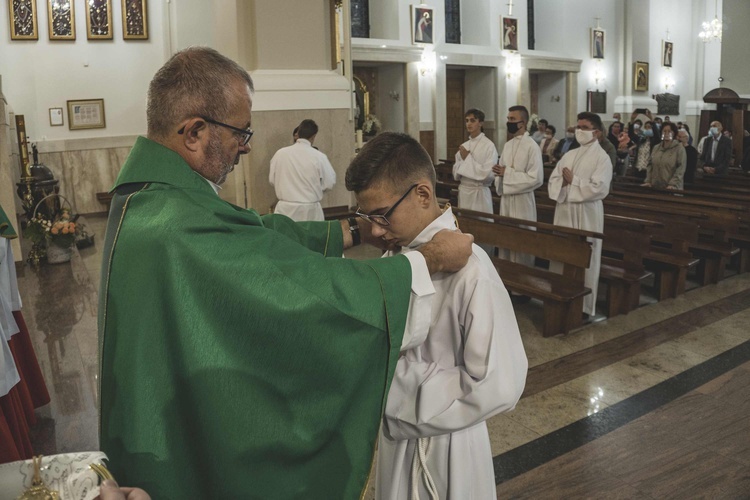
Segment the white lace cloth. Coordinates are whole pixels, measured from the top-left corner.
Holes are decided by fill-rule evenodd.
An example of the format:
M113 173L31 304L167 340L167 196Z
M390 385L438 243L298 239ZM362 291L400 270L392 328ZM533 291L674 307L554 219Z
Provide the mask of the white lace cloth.
M50 489L59 492L61 500L94 500L99 494L99 478L88 466L92 463L104 464L108 457L103 452L93 451L46 456L42 458L41 477L45 485ZM0 499L14 499L21 495L32 483L34 472L31 460L24 460L0 465Z

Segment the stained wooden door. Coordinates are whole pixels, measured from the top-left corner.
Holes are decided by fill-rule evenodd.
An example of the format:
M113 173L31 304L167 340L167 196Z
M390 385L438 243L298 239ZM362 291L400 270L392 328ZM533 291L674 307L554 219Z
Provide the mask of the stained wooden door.
M465 71L460 69L447 69L446 76L447 130L447 159L453 160L458 149L461 144L466 141L467 135L464 123L465 75Z

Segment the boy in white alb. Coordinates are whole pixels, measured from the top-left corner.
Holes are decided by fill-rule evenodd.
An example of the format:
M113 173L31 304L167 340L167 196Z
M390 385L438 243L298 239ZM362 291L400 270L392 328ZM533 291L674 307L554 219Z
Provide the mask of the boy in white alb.
M465 125L470 139L463 143L456 154L453 169L454 180L460 181L458 192L458 207L489 213L493 213L492 196L489 188L494 178L492 170L498 157L498 153L494 144L482 131L485 115L480 109L470 109L465 114Z
M495 499L495 484L490 443L485 421L494 415L514 408L524 389L528 363L509 296L488 255L475 245L467 266L453 275L438 273L432 276L435 293L431 312L429 333L424 343L401 353L387 399L378 452L376 496L382 499L431 498L450 499ZM367 143L350 165L346 174L346 188L355 192L359 205L358 216L370 220L373 236L383 238L393 248L384 255L411 252L430 240L440 230L457 228L450 206L441 211L435 196L435 171L429 156L417 141L405 134L383 133Z

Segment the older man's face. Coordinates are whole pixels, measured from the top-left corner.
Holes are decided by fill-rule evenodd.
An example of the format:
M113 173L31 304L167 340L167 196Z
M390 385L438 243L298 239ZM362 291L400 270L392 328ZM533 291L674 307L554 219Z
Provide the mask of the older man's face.
M210 136L204 150L203 175L217 184L222 184L233 169L235 165L239 163L240 155L247 154L251 149L250 143L243 145L240 134L224 127L211 127ZM226 123L239 129L250 129L252 102L249 89L244 83L236 83L235 87L236 93L234 111Z

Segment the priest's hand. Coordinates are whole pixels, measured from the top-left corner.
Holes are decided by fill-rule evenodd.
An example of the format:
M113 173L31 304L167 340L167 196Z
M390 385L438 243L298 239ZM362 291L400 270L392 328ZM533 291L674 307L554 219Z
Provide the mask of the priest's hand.
M573 180L573 176L574 177L572 172L569 168L565 167L562 171L562 175L564 180L564 186L567 185L572 184Z
M116 482L112 480L105 480L100 487L100 494L98 498L101 500L151 500L151 498L144 490L137 488L128 488L126 487L120 488Z
M440 272L455 272L463 268L466 264L472 252L472 244L475 238L470 234L465 234L458 230L442 230L433 237L431 241L420 247L418 251L423 254L430 274L434 274Z
M499 165L494 165L492 168L493 173L497 176L504 176L505 168L507 167Z
M462 159L465 160L469 153L469 149L468 151L463 145L459 147L459 154L460 154Z

